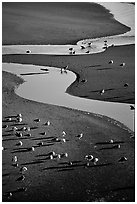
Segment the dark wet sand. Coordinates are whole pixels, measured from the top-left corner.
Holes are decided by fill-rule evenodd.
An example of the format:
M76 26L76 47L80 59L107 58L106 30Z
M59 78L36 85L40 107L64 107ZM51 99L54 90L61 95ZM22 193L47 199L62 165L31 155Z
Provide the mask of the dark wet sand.
M21 54L5 55L3 57L3 62L12 62L16 63L42 65L48 66L63 67L68 65L70 70L77 74L77 80L66 90L70 94L91 99L95 99L99 100L110 101L133 104L135 103L135 45L124 45L126 46L109 47L105 52L91 55L60 56L48 55L35 55L31 54L27 55L25 54L19 55ZM99 92L103 89L105 89L105 94L101 95ZM120 64L124 62L127 64L123 67L121 67ZM88 80L85 84L80 81L84 79ZM114 61L114 64L109 64L110 59ZM128 82L128 88L123 86Z
M3 87L2 92L2 115L3 125L8 124L8 128L3 130L3 158L2 162L3 196L3 201L23 202L56 201L113 201L135 201L134 176L134 138L131 138L132 134L122 126L120 127L110 121L105 117L99 117L95 115L84 112L51 105L39 103L24 99L16 95L14 92L15 87L24 82L18 77L9 73L3 72L2 83ZM83 56L77 56L15 55L3 56L3 62L8 62L29 63L41 65L57 66L58 67L69 65L69 69L77 73L80 77L67 91L72 94L83 97L107 100L111 101L134 102L134 45L110 48L105 52L100 54ZM36 12L36 6L27 10L25 4L12 4L8 8L6 3L3 3L3 44L28 43L37 44L51 42L56 43L64 43L75 42L82 38L98 36L127 31L128 29L120 24L113 20L108 12L103 9L95 5L91 8L89 8L89 4L81 5L77 14L79 14L86 9L94 9L94 19L92 23L92 28L89 29L89 22L93 16L89 16L91 12L85 18L78 16L80 27L82 32L75 32L77 22L76 20L70 31L64 32L68 24L60 30L60 24L55 28L55 21L47 26L37 23L42 21L46 23L43 13ZM27 126L31 127L31 137L27 136L27 132L23 133L23 137L18 138L11 130L14 125L18 127ZM49 160L48 156L50 151L54 151L59 154L67 152L69 157L58 160ZM97 166L91 162L90 167L85 167L86 162L84 158L86 154L91 154L99 159ZM15 181L21 176L20 169L23 165L29 169L24 174L26 178L22 181ZM23 121L19 126L13 117L19 113L23 113ZM95 92L103 87L107 89L106 93L102 98ZM12 166L12 156L18 156L18 167ZM62 130L66 132L66 143L60 142ZM121 163L117 160L123 156L127 157L127 161ZM115 63L111 66L107 64L110 59L113 59ZM121 62L126 62L125 68L118 67ZM123 90L123 83L129 83L129 87ZM27 151L31 146L35 147L35 152ZM66 9L62 3L61 11L66 14ZM52 123L48 127L43 125L48 120ZM6 122L6 116L11 116L12 121ZM22 147L16 146L19 140L23 142ZM80 79L88 79L87 83L80 83ZM81 140L76 137L80 133L84 134ZM37 124L34 120L39 117L41 121ZM67 19L69 23L72 22L68 13ZM114 144L109 144L110 139L114 139ZM39 147L38 143L43 141L43 146ZM88 22L84 28L81 24L86 22ZM74 7L71 16L76 13ZM8 192L12 192L12 196L8 197ZM50 32L58 29L59 33ZM119 144L121 145L119 149L114 146ZM50 11L47 15L51 21ZM19 21L24 23L17 27ZM34 12L36 16L41 18L39 19L34 18ZM68 165L68 161L72 161L72 165ZM107 27L100 28L105 25L107 20ZM38 33L34 31L39 26ZM54 141L57 136L60 141ZM63 21L59 15L59 22ZM98 11L99 17L95 16ZM18 10L19 5L23 7ZM42 134L46 131L47 135ZM77 3L72 5L78 6Z
M39 3L34 2L28 3L22 2L10 2L12 3L3 2L2 6L3 10L2 33L3 37L2 42L4 44L70 44L74 44L78 41L82 39L97 37L112 35L129 31L131 29L123 25L115 20L108 10L97 4L93 3L73 2L74 3L54 2Z
M14 87L19 85L22 81L21 79L9 73L3 72L3 125L8 123L9 127L7 129L3 129L3 147L6 147L3 151L3 201L68 201L101 201L125 201L134 201L134 139L129 137L132 135L126 130L115 125L105 118L101 118L92 114L88 114L84 112L69 109L46 104L42 104L21 98L14 93ZM11 130L14 125L20 128L24 126L30 126L32 135L30 138L25 132L23 138L18 138ZM68 158L63 158L59 160L49 160L47 154L54 150L57 154L68 152ZM87 168L84 168L86 161L83 157L88 154L91 154L99 159L97 165L94 165L91 161L91 166ZM22 112L23 116L23 125L18 125L14 117L12 117L12 122L4 122L7 116L16 116L15 115ZM19 171L22 166L26 166L29 170L24 173L25 177L25 181L15 181L20 175ZM56 143L54 138L58 137L60 140L62 131L67 133L66 137L67 143L57 142ZM18 161L19 167L12 166L12 158L14 155L18 155ZM127 162L119 163L118 159L123 156L128 158ZM76 136L80 133L84 133L83 139L79 140ZM26 149L32 146L35 146L35 151L31 152ZM19 147L16 145L20 139L23 143L23 146ZM43 125L48 120L52 123L48 127ZM44 145L38 148L37 144L41 141L43 141ZM8 198L6 192L11 192L13 193L12 197ZM38 123L34 122L35 118L40 118L42 120ZM114 144L107 144L110 139L115 140ZM113 147L117 144L120 144L122 148L118 149ZM74 161L73 166L68 166L68 161ZM25 192L21 189L22 187L27 188ZM41 134L46 131L47 135Z

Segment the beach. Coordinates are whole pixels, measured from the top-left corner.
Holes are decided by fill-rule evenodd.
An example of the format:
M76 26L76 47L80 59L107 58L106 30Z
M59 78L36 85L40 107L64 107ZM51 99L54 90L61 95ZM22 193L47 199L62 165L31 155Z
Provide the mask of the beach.
M15 94L15 89L25 81L11 73L3 72L2 79L2 112L3 126L8 124L8 128L3 128L3 161L3 201L14 202L39 202L43 201L48 202L77 202L110 201L112 202L127 201L133 202L135 198L134 191L134 134L110 122L107 117L63 107L36 102L22 98ZM3 8L3 45L10 44L59 44L76 43L78 40L90 37L98 37L123 33L130 29L114 20L109 12L99 5L86 3L66 3L45 4L25 3L4 3ZM76 55L72 56L20 54L2 55L2 62L51 66L60 68L68 65L70 71L76 73L77 79L67 90L68 93L76 96L99 100L133 104L135 103L135 92L134 88L135 76L135 45L126 45L122 46L109 47L105 52L91 55ZM23 135L21 138L16 136L12 129L14 125L19 129L25 126L30 128L30 136L27 135L28 132L22 131ZM99 159L97 163L90 162L89 167L85 156L90 154ZM54 151L57 155L67 153L66 157L50 159L49 153ZM16 117L20 112L23 116L23 120L20 124L15 121ZM16 155L18 158L18 166L12 165L12 157ZM97 94L103 87L106 91L106 94L102 95ZM26 178L21 181L16 181L22 174ZM27 167L27 171L22 173L20 170L23 166ZM120 157L126 157L127 161L119 162ZM81 79L86 79L88 83L80 84ZM17 144L21 140L24 144L19 148ZM124 62L127 64L124 68L119 65ZM28 151L30 147L35 147L35 151ZM114 60L114 64L109 64L109 60ZM123 87L125 83L129 84L128 88ZM45 125L46 121L50 121L50 125ZM82 133L83 137L79 139L78 135ZM66 17L66 21L62 18L62 14ZM23 21L22 26L16 26ZM62 13L58 16L57 10ZM13 30L11 33L11 25L13 25ZM11 116L11 121L6 120ZM62 135L65 130L66 136ZM34 20L34 13L37 18ZM48 18L50 21L43 21ZM26 15L28 18L28 23L26 20ZM11 35L6 35L10 31ZM34 121L39 118L39 122ZM40 146L39 142L43 142ZM8 195L11 191L12 195Z

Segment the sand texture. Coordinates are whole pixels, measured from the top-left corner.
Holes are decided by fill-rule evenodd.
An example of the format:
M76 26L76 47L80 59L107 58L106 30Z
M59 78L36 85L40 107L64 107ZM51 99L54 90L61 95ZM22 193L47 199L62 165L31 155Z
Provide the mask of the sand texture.
M91 55L87 55L63 56L37 55L28 55L24 54L20 55L21 54L13 55L3 55L3 62L9 62L27 64L44 65L56 67L63 67L68 65L69 67L68 69L76 73L78 77L76 81L67 89L67 92L73 95L86 98L93 99L118 102L133 104L135 103L135 68L134 70L135 64L135 45L124 45L126 46L109 47L105 52ZM101 95L99 94L102 89L105 89L105 94ZM119 65L123 62L127 64L123 67ZM110 59L114 61L114 64L109 64ZM84 79L88 80L86 83L80 82ZM128 82L128 88L123 86Z
M129 131L123 126L118 126L115 122L107 117L57 106L46 104L36 102L22 98L15 94L15 89L24 81L15 75L2 71L2 143L3 147L2 156L2 200L8 202L56 202L67 201L71 202L96 201L109 201L114 202L124 201L135 202L135 185L134 164L135 148L134 133ZM3 37L2 41L3 45L10 44L64 44L71 43L75 44L78 40L95 37L117 34L126 32L131 29L116 21L110 13L101 6L94 3L16 3L4 2L3 5L2 31ZM135 103L135 98L134 94L135 50L135 45L125 45L127 46L114 47L108 48L105 52L92 55L70 56L30 55L3 55L2 62L8 62L52 66L60 68L68 65L70 70L77 74L77 79L67 90L68 93L85 98L126 103ZM96 163L85 159L85 155L92 155L99 160ZM23 122L17 122L17 114L22 113ZM98 93L102 88L105 89L105 94L101 95ZM108 64L109 60L114 60L114 64ZM127 64L123 67L119 66L123 62ZM22 127L28 127L28 130L23 130ZM124 156L123 162L118 160ZM124 87L125 82L130 86ZM62 135L64 130L67 135ZM41 119L38 123L36 119ZM44 124L49 121L49 125ZM14 126L18 130L13 130ZM84 78L85 83L81 82Z
M82 39L97 37L106 36L115 34L119 34L130 30L130 28L125 26L114 20L113 15L109 13L110 12L98 4L92 3L62 3L37 3L19 3L15 2L9 3L3 2L3 10L2 33L3 37L2 41L3 45L6 44L67 44L72 43L74 44L78 41Z

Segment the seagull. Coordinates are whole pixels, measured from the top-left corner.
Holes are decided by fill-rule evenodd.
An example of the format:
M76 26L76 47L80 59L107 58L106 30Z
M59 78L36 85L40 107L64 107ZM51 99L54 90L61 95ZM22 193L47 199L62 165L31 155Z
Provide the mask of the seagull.
M26 50L26 53L29 54L32 52L30 50Z
M135 107L131 105L130 104L130 109L133 110L135 110Z
M13 119L11 118L7 118L7 121L11 121Z
M5 125L1 128L6 128L4 129L8 128L8 125Z
M62 140L65 144L66 140L64 137Z
M12 196L13 195L12 192L8 192L6 195L8 196L8 198Z
M89 53L90 51L89 50L84 53Z
M16 132L16 136L18 137L22 137L24 135L22 133L18 132Z
M44 124L48 126L50 125L50 121L48 121Z
M74 164L72 162L68 162L68 165L72 166Z
M26 131L27 129L27 127L22 127L21 129L22 131Z
M94 164L95 166L96 164L97 163L99 159L97 158L93 158L92 161Z
M113 142L114 144L114 139L113 141L112 139L108 142L112 144Z
M27 127L26 130L29 131L32 129L29 127Z
M35 148L33 147L29 148L28 147L28 151L35 151Z
M23 172L27 171L28 170L27 167L23 166L25 167L21 167L20 171Z
M20 112L18 115L17 113L17 117L22 117L22 114Z
M40 123L40 119L38 118L34 120L34 121L38 123L39 121Z
M18 128L14 126L12 129L14 131L18 130Z
M41 146L45 143L41 142L40 142L36 145Z
M109 64L113 64L114 63L112 59L111 61L110 59Z
M81 49L85 49L85 47L83 46L81 46Z
M22 143L24 142L20 141L15 145L18 146L22 146L24 144Z
M75 137L79 137L77 138L80 139L83 137L83 133L81 133Z
M56 156L60 159L61 159L61 155L59 154Z
M12 166L17 167L19 166L18 163L13 163Z
M20 117L17 117L17 121L20 123L24 120Z
M127 161L127 158L125 157L121 157L118 161L118 162L122 162Z
M15 164L18 160L17 156L14 156L12 159L12 160Z
M54 159L53 155L49 155L50 159L53 160Z
M72 47L68 49L71 51L74 49Z
M90 163L88 162L84 165L87 167L91 166L90 165Z
M66 134L66 132L64 130L62 133L63 138Z
M121 63L120 66L123 66L121 67L125 66L125 63Z
M29 133L24 136L29 136L30 138L31 134L32 133Z
M124 87L128 87L129 85L130 84L126 83L125 82Z
M105 91L103 88L100 92L100 95L102 95L106 92Z
M43 132L42 135L46 135L46 132Z
M121 145L120 147L120 144L116 145L112 148L116 148L120 149Z
M86 160L90 161L94 158L93 155L86 155L85 158Z
M25 176L23 175L21 176L20 177L15 180L17 181L23 181L25 178Z

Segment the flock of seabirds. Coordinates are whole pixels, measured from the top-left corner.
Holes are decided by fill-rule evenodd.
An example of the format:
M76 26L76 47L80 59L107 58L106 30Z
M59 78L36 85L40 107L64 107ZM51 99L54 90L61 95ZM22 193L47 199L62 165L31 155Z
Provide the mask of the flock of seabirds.
M23 115L20 113L16 115L11 117L9 116L5 117L4 124L2 127L3 131L9 130L13 133L12 134L18 138L18 143L17 141L16 146L21 147L23 146L23 140L24 136L27 136L28 138L32 136L31 132L32 128L27 126L23 126ZM11 160L11 165L16 168L19 168L20 176L15 180L20 182L24 180L25 180L25 172L29 170L28 169L27 166L20 166L18 160L18 156L14 155ZM52 151L47 154L48 159L51 160L60 160L63 158L67 158L68 160L67 165L71 167L72 166L74 166L74 162L69 159L69 156L67 152L58 154L54 151ZM95 157L93 156L95 155L88 154L86 155L85 155L83 159L85 160L84 166L87 168L91 166L91 165L95 165L99 162L99 158ZM52 143L57 142L66 143L67 141L66 137L67 133L64 131L62 133L62 137L60 138L56 137L52 139ZM35 147L35 145L28 148L24 148L24 151L29 152L34 152L36 149L36 147L40 147L45 145L43 141L39 141ZM112 148L116 148L117 149L121 148L121 144L115 144L115 141L112 139L106 143L111 144L113 144ZM11 198L13 195L13 193L14 192L10 191L5 193L5 197ZM84 133L79 133L81 134L76 135L77 140L82 140ZM125 162L127 161L127 157L122 157L118 159L118 162ZM69 66L65 66L67 67L61 68L61 75L63 72L67 73L68 67ZM48 121L42 125L46 126L50 126L52 122ZM17 189L17 191L25 191L28 189L24 187ZM75 52L73 48L69 48L70 54L75 54ZM38 118L34 119L35 124L36 123L40 123L40 120L41 119ZM103 95L105 93L105 89L101 89L103 90L100 90L100 95ZM104 41L105 49L107 49L108 48L107 41ZM130 105L130 109L133 110L136 108L132 105ZM2 148L3 152L7 150L7 148L3 146ZM25 53L29 54L32 52L28 49ZM124 62L119 65L123 67L126 65ZM81 82L87 82L87 80L82 78ZM112 64L115 62L111 60L107 63ZM123 85L125 86L123 87L127 87L130 85L127 83ZM45 132L42 133L43 137L45 135L46 137L47 133ZM81 45L81 49L85 49L85 47ZM14 123L16 124L12 123L12 127L9 122L16 122ZM91 43L88 43L88 46L91 46ZM48 71L48 69L45 70Z

